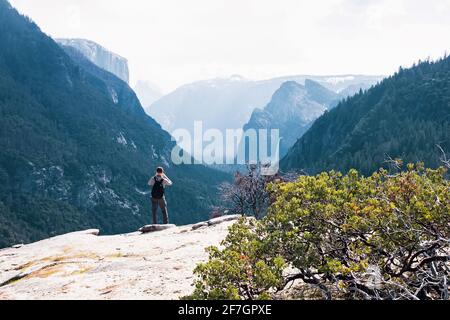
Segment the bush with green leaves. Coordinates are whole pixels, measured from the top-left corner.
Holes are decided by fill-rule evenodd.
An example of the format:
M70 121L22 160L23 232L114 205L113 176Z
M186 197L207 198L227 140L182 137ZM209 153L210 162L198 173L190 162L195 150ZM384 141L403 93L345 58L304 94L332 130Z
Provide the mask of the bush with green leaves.
M269 189L276 199L263 220L243 219L232 227L221 248L209 248L210 260L196 268L195 290L189 299L243 299L247 300L283 297L288 293L292 299L449 299L450 253L450 182L445 178L446 169L424 169L422 164L408 165L408 169L393 176L383 169L369 177L363 177L353 170L346 175L334 172L324 173L314 176L303 176L294 182L269 185ZM300 290L287 290L293 286Z

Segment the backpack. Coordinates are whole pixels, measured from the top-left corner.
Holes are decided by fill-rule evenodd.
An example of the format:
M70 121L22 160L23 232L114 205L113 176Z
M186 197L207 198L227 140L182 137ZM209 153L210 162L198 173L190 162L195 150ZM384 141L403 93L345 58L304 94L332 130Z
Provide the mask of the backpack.
M155 183L153 186L152 191L152 197L155 199L161 199L164 197L165 191L164 184L163 186L164 179L157 179L156 175L153 179L154 179Z

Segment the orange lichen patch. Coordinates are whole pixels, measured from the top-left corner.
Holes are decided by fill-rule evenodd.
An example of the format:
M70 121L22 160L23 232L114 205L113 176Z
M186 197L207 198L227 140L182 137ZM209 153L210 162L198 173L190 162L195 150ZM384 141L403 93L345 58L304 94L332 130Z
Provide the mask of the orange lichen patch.
M63 248L63 252L66 254L67 254L72 251L72 247L68 246L66 246Z
M14 268L15 271L18 271L29 268L38 263L38 261L31 261Z
M8 295L5 294L0 292L0 300L9 300L9 299Z
M81 275L88 272L92 270L94 268L91 266L80 266L79 270L76 270L69 273L66 273L65 276L72 276Z
M78 266L78 270L75 270L71 272L64 272L64 267L68 264L72 264L69 262L56 262L45 266L27 275L18 281L33 278L47 278L56 274L60 274L65 276L69 276L78 275L88 272L94 268L90 266Z
M39 261L46 262L44 261L53 262L61 262L75 260L82 259L93 260L97 260L101 257L93 253L85 252L87 253L83 252L81 253L74 254L68 255L54 256L50 256L42 259Z
M105 258L115 259L122 258L141 258L142 256L135 254L122 253L118 252L120 253L112 254L105 256Z
M24 280L32 278L47 278L61 271L63 267L61 264L52 264L45 266L40 269L29 274L22 279Z
M99 260L100 256L97 255L92 253L79 253L77 254L70 255L54 256L50 256L37 260L31 261L14 268L15 271L23 271L37 265L41 263L48 263L46 262L55 263L60 263L68 261L79 260L79 259L94 260Z

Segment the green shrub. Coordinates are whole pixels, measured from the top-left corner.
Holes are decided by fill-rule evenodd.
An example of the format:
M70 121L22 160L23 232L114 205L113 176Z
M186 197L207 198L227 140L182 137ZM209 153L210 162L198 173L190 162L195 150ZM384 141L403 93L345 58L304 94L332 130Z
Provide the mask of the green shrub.
M294 283L303 290L290 291L293 299L449 299L450 251L450 182L445 179L446 170L442 168L436 170L424 169L422 164L408 166L406 171L392 175L383 169L369 177L362 177L354 170L345 175L335 172L325 173L315 176L302 176L296 182L276 184L268 186L276 200L270 208L267 216L261 221L243 219L232 227L221 249L209 248L210 259L207 263L199 265L195 271L198 277L191 299L263 299L280 297Z

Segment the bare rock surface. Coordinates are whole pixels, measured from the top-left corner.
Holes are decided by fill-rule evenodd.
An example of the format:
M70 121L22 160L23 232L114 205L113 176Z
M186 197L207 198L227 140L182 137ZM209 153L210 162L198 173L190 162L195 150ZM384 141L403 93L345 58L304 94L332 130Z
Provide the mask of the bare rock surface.
M192 226L192 230L196 230L202 228L207 227L209 226L208 222L201 222L199 223L198 223Z
M92 299L177 299L192 292L193 271L197 264L207 260L206 247L219 244L225 237L229 227L237 220L228 218L222 221L194 231L191 226L175 227L161 231L143 234L139 232L129 234L112 236L97 236L99 230L89 230L67 234L20 247L0 250L0 299L73 299L77 300Z
M209 220L207 223L210 226L223 223L225 222L237 220L243 217L241 216L243 215L227 215L229 216L224 216Z
M215 218L205 222L201 222L193 225L192 228L192 230L196 230L212 226L226 222L235 221L240 219L241 217L242 219L242 215L227 215L221 217Z

